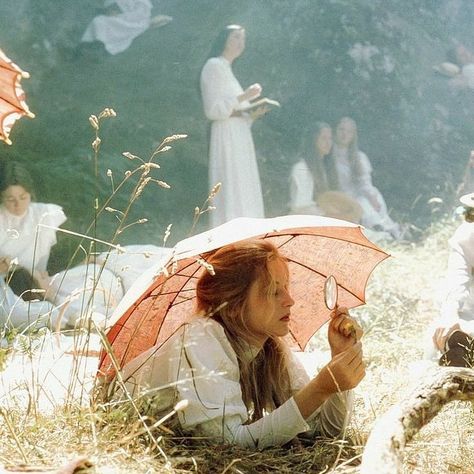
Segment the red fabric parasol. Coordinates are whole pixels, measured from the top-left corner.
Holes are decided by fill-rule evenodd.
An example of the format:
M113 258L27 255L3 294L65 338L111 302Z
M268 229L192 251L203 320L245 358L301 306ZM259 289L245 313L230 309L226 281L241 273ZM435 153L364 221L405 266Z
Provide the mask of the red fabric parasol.
M21 78L28 78L29 74L21 69L8 58L0 48L0 139L10 145L12 143L9 137L13 124L23 116L34 117L34 113L31 113L25 101L25 94L20 85Z
M352 308L365 303L365 290L368 278L376 265L389 255L369 241L359 226L345 221L314 216L301 216L293 215L266 219L244 218L235 219L211 230L179 242L174 249L174 258L164 264L170 275L161 274L157 275L158 269L153 269L134 284L112 317L116 321L108 332L107 337L120 368L147 349L163 342L193 314L196 282L202 271L206 271L197 259L209 252L227 244L250 238L261 238L271 240L288 260L290 275L290 288L295 304L292 310L289 339L290 344L302 350L313 335L329 318L329 311L324 304L323 289L327 275L334 275L338 284L338 305ZM99 374L110 377L115 373L110 355L103 350L99 366Z

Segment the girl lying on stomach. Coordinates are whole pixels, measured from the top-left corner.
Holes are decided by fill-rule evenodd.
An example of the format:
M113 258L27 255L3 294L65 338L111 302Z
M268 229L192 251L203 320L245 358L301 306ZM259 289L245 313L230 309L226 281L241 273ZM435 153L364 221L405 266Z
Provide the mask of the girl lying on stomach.
M177 402L186 400L185 408L178 412L179 424L184 432L252 448L262 448L286 443L299 434L306 432L336 437L345 429L352 406L352 389L358 385L365 373L360 340L363 331L348 315L347 310L340 308L332 315L327 337L331 348L331 361L311 380L301 365L282 340L288 334L293 300L288 286L289 274L286 260L271 243L261 240L248 240L220 248L206 259L214 268L214 276L204 268L196 286L197 314L162 345L153 347L127 364L122 373L126 388L145 414L155 417L168 412ZM356 336L350 335L350 323L356 328ZM117 392L114 397L125 400L124 394Z

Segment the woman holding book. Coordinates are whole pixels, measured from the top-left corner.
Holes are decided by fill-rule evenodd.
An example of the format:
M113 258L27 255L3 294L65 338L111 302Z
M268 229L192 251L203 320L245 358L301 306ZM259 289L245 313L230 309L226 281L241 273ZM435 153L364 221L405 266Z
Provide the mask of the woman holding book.
M245 29L238 25L228 25L216 39L210 55L201 72L200 83L204 110L207 118L212 121L211 128L209 154L209 180L211 190L219 181L223 186L212 202L215 208L210 215L210 224L215 226L237 217L264 217L264 207L262 193L251 128L254 119L264 114L268 109L263 106L252 109L251 101L261 96L262 88L257 82L244 90L232 72L232 64L245 50Z

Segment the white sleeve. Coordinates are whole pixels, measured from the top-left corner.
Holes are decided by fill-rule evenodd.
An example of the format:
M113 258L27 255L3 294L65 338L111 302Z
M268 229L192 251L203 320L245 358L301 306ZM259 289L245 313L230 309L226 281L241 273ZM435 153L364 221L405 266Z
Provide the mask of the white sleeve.
M374 189L371 176L372 172L372 168L369 159L365 153L359 151L359 169L360 173L356 183L359 195L366 196L371 195Z
M28 302L14 294L10 287L6 284L3 278L0 278L0 324L10 327L21 329L35 329L46 326L54 326L58 317L58 310L50 303L46 301L34 301Z
M204 66L201 75L200 81L203 104L206 117L211 120L224 120L229 118L234 110L238 107L239 103L237 97L233 94L229 92L227 75L223 65L215 58L211 58Z
M319 214L317 205L313 198L314 188L314 181L310 171L304 161L300 161L292 166L290 177L290 208L292 213L310 213Z
M255 422L248 424L248 411L243 401L239 379L240 375L237 359L221 327L217 331L215 325L206 325L204 338L184 335L179 368L178 386L179 399L187 399L188 406L178 414L183 429L191 429L195 434L223 439L224 441L242 446L262 449L266 447L284 444L294 438L297 434L309 430L309 426L302 417L292 397L278 408Z
M52 226L58 227L66 221L67 219L61 206L54 204L49 203L45 205L46 210L44 213L44 217L42 223Z
M341 435L346 427L351 416L353 405L353 391L346 391L344 392L336 393L324 402L306 421L311 426L311 433L307 433L313 435L317 434L329 437L335 437ZM289 360L289 370L291 385L294 393L303 388L311 380L303 365L293 353Z
M34 211L36 214L38 221L38 235L35 252L36 269L41 270L46 269L51 249L57 242L57 228L66 221L66 217L61 207L55 204L47 203L34 203Z
M469 296L473 268L468 262L463 248L456 235L449 240L450 250L448 259L447 280L448 287L445 299L442 304L441 311L441 320L447 323L454 323L459 317L459 312L462 306Z

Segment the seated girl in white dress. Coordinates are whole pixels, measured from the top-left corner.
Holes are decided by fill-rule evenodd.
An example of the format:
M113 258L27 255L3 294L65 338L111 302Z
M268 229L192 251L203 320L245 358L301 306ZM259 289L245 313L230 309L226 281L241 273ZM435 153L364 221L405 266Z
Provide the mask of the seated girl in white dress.
M362 212L359 204L347 194L339 190L336 172L333 161L329 158L332 147L332 130L329 124L322 122L317 122L313 134L305 140L306 144L303 151L303 157L293 165L290 175L290 209L293 214L311 214L337 218L352 222L359 223Z
M388 232L393 237L398 239L401 235L401 230L399 224L393 221L389 215L385 201L379 190L373 185L371 176L372 168L367 155L358 149L357 127L355 121L348 117L344 117L339 122L336 128L335 141L331 156L336 171L339 189L353 198L359 203L363 210L361 224L370 229Z
M40 272L46 272L48 260L52 246L56 243L56 228L65 222L66 217L61 207L55 204L34 202L34 188L31 176L22 165L17 162L4 162L0 167L0 258L16 259L19 265L31 271Z
M187 434L209 437L215 441L261 449L286 443L302 432L311 435L316 432L333 437L343 433L352 409L352 389L357 386L365 374L360 338L362 331L343 308L336 309L327 330L332 359L314 378L310 378L283 340L288 333L293 301L288 286L289 275L287 262L274 245L265 240L246 240L214 250L206 259L215 272L211 275L204 267L196 286L196 314L162 345L153 347L126 364L122 372L123 383L110 384L108 394L110 399L121 400L126 389L145 415L159 418L161 413L168 413L177 402L183 402L178 415L180 428ZM354 323L357 335L353 337L347 327Z

